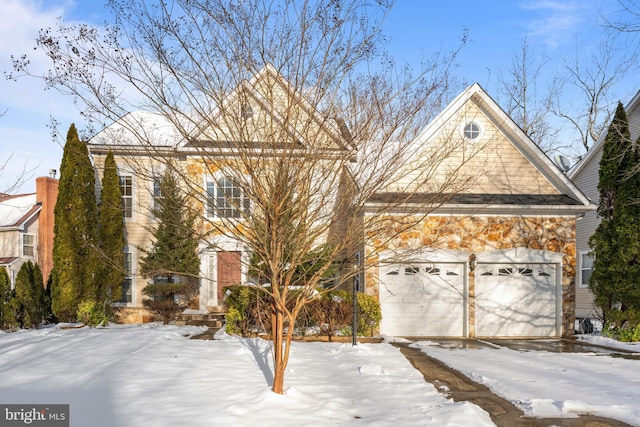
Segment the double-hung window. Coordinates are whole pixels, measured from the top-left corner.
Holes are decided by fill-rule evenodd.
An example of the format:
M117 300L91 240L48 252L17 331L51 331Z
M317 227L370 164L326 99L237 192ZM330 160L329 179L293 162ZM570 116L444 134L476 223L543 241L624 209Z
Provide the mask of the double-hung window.
M243 214L249 213L249 199L244 196L241 188L235 180L226 176L220 176L207 182L207 214L209 217L226 218L241 218Z
M32 259L35 255L35 236L30 234L23 234L22 237L22 252L24 257L32 257Z
M593 258L589 254L589 252L585 251L580 253L580 278L579 287L588 287L593 268Z
M122 290L122 293L120 297L116 302L121 303L132 303L132 254L129 252L125 252L124 257L124 267L126 274L125 278L121 286Z
M123 216L126 218L132 218L133 208L133 177L130 175L122 175L119 177L120 181L120 188L123 205Z
M160 208L160 203L162 196L162 192L161 188L162 184L162 176L155 176L153 180L153 215L156 216Z

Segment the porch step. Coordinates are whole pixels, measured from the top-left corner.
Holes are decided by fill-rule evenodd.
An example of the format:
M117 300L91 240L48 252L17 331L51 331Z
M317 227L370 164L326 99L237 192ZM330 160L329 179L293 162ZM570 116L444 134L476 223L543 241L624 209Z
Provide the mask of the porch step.
M216 308L216 310L205 313L180 313L175 321L175 325L182 326L206 326L207 330L200 334L192 336L192 339L214 340L214 334L224 327L225 317L225 313L224 308Z

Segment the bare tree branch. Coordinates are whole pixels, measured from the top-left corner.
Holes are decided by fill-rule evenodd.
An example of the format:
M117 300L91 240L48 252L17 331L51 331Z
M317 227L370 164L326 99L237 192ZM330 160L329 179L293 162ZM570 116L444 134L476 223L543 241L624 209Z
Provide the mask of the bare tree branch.
M636 57L620 56L620 50L616 45L614 38L608 37L600 42L598 51L586 58L580 57L580 45L576 39L576 53L574 57L564 62L566 73L565 84L572 86L579 91L578 102L566 101L563 96L556 99L556 114L568 122L579 135L579 143L587 151L599 137L610 121L612 113L612 107L617 100L611 100L611 89L634 67ZM581 112L577 114L571 112L576 110Z
M505 110L529 137L547 154L568 148L556 138L560 130L553 127L549 120L553 113L554 100L560 96L562 85L560 80L556 75L551 79L546 88L542 88L540 80L549 61L545 55L532 52L526 37L522 41L520 51L513 56L511 68L507 72L507 76L500 76L499 80L501 88L501 92L506 98Z

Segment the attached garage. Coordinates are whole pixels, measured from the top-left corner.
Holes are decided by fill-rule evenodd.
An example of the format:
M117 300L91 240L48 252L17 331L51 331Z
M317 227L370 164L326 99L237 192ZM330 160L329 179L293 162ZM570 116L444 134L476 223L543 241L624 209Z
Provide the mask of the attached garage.
M411 263L409 264L385 264L381 269L380 300L383 317L380 328L383 334L391 335L460 337L464 336L466 312L465 307L465 271L464 264L429 263Z
M468 253L458 252L453 258L448 251L450 262L428 262L426 258L398 263L382 263L379 272L379 297L383 318L379 329L382 334L400 336L455 337L547 337L560 336L562 332L561 307L561 268L562 254L546 251L518 248L519 249L488 251L472 256ZM469 278L469 259L473 259L474 276Z

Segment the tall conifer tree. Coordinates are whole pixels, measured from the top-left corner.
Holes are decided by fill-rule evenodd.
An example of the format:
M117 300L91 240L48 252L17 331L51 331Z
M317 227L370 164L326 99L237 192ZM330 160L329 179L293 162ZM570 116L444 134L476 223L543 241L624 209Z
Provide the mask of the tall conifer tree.
M598 212L601 222L589 242L594 254L594 269L590 281L590 288L594 294L596 304L601 308L605 322L609 311L620 303L623 311L630 306L640 307L640 286L636 280L640 275L640 194L640 176L631 172L638 166L640 159L637 144L632 144L627 116L623 106L619 103L614 117L608 129L600 163L598 188L600 195Z
M35 328L44 320L45 312L45 292L41 270L38 265L28 261L22 265L16 277L15 288L15 294L18 310L17 317L20 322L22 327L31 327Z
M8 329L16 326L16 318L14 300L14 292L11 287L10 277L5 267L0 267L0 329Z
M126 276L124 269L124 249L126 245L123 215L123 209L116 163L112 152L110 150L106 157L102 181L101 200L98 218L98 233L100 245L99 255L101 268L96 281L96 302L103 303L117 301L121 298L122 290L122 284Z
M97 212L95 196L95 179L86 144L80 141L75 125L69 127L60 169L59 191L54 212L55 216L53 258L55 270L52 292L52 310L60 321L74 321L78 304L85 300L92 300L96 299L95 278L97 270L96 256L97 238Z
M197 291L198 277L199 273L198 240L194 231L195 215L188 207L186 196L180 188L175 175L169 165L162 178L160 186L161 196L158 200L158 208L155 215L159 222L156 228L152 232L155 241L150 249L141 259L140 267L142 276L152 279L153 283L145 287L142 291L150 298L143 302L145 306L163 318L165 324L180 310L185 307L188 301Z

